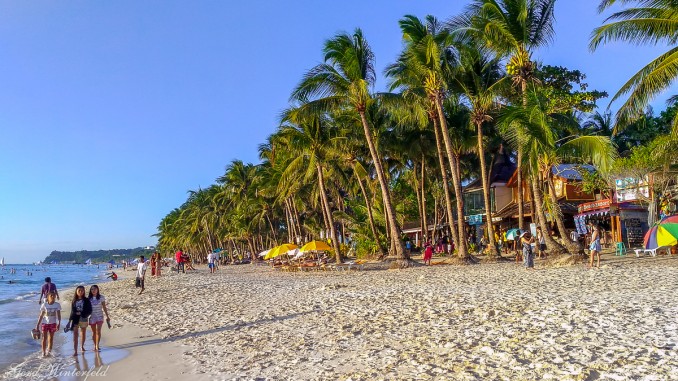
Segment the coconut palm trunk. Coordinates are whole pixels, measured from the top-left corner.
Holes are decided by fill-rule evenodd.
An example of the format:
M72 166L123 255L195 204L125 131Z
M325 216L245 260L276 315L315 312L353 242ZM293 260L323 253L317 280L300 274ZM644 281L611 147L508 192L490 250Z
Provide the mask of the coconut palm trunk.
M455 226L455 220L453 210L453 204L451 199L448 174L445 166L444 151L442 144L441 133L438 118L436 117L432 117L436 143L439 165L440 168L446 205L445 206L449 223L449 227L454 241L457 246L459 245L459 232Z
M356 175L357 179L363 196L365 201L368 215L369 224L376 244L377 244L381 257L385 257L387 254L387 250L383 245L381 240L378 234L375 223L372 208L372 204L369 198L363 183L361 179ZM355 172L355 164L354 167L354 174Z
M409 259L409 253L406 253L402 244L398 238L400 234L395 216L395 212L390 195L390 191L387 184L381 161L377 152L369 125L364 110L359 110L360 116L364 131L365 136L373 161L382 192L386 211L386 217L389 223L390 234L392 241L392 246L395 251L391 253L396 259L401 260Z
M490 197L490 187L485 159L484 150L482 126L482 121L477 121L476 124L477 132L478 156L480 160L480 169L483 188L483 193L486 215L486 229L490 248L489 257L499 257L501 256L495 242L494 234L494 230L492 222L492 207Z
M577 243L571 241L567 234L563 219L561 210L557 200L555 189L552 178L548 173L546 177L549 189L549 192L548 192L550 199L554 206L554 215L553 217L559 230L559 234L564 245L568 252L573 255L579 254L582 250L582 247Z
M542 193L537 181L534 178L531 182L532 188L532 192L536 205L537 203L536 212L539 216L539 221L542 232L544 237L546 241L547 246L552 253L558 254L562 254L566 252L565 248L548 234L548 228L546 224L546 219L544 211L542 207L543 203Z
M318 183L321 195L322 201L327 211L330 226L330 230L332 238L332 243L335 251L335 255L336 261L339 264L343 262L336 230L332 216L328 198L325 188L324 183L324 176L322 168L320 164L316 164L316 167L318 175Z
M459 258L466 260L469 256L467 248L466 235L464 227L461 221L463 221L463 204L460 174L458 173L458 169L454 162L455 161L453 153L452 145L443 109L441 96L438 93L435 97L435 102L446 151L448 157L453 180L453 184L455 189L455 195L457 204L458 224L458 231L459 239L456 243L458 250L458 254Z

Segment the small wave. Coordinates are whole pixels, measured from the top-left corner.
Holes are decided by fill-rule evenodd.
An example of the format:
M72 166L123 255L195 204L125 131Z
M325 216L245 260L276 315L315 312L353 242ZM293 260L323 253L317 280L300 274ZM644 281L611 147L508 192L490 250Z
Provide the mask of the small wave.
M14 300L25 300L33 298L39 294L36 292L32 292L27 294L17 296Z

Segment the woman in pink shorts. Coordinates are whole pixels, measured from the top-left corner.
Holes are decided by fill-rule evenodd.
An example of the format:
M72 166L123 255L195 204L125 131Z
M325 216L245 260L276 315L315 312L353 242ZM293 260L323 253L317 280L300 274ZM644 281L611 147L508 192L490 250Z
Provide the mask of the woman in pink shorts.
M89 324L92 330L92 337L94 345L94 351L100 351L99 342L100 344L102 326L104 321L104 313L106 318L106 322L110 324L110 320L106 305L105 297L101 294L98 285L92 285L90 288L88 298L92 306L92 312L89 318Z

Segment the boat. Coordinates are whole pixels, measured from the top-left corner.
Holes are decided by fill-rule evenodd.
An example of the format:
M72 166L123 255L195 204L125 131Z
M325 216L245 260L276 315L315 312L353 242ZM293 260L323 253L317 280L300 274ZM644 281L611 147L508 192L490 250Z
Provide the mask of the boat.
M4 267L5 265L5 259L3 256L0 260L0 266Z

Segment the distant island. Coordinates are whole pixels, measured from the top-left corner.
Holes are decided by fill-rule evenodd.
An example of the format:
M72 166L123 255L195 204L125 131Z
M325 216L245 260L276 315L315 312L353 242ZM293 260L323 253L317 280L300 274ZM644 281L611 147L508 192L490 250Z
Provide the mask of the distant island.
M130 249L116 249L91 251L85 250L69 252L67 251L53 251L42 261L49 264L54 263L62 264L84 263L89 260L92 263L104 263L112 261L119 263L123 260L128 260L136 258L142 255L149 257L154 253L154 247L149 246L147 247L141 247Z

